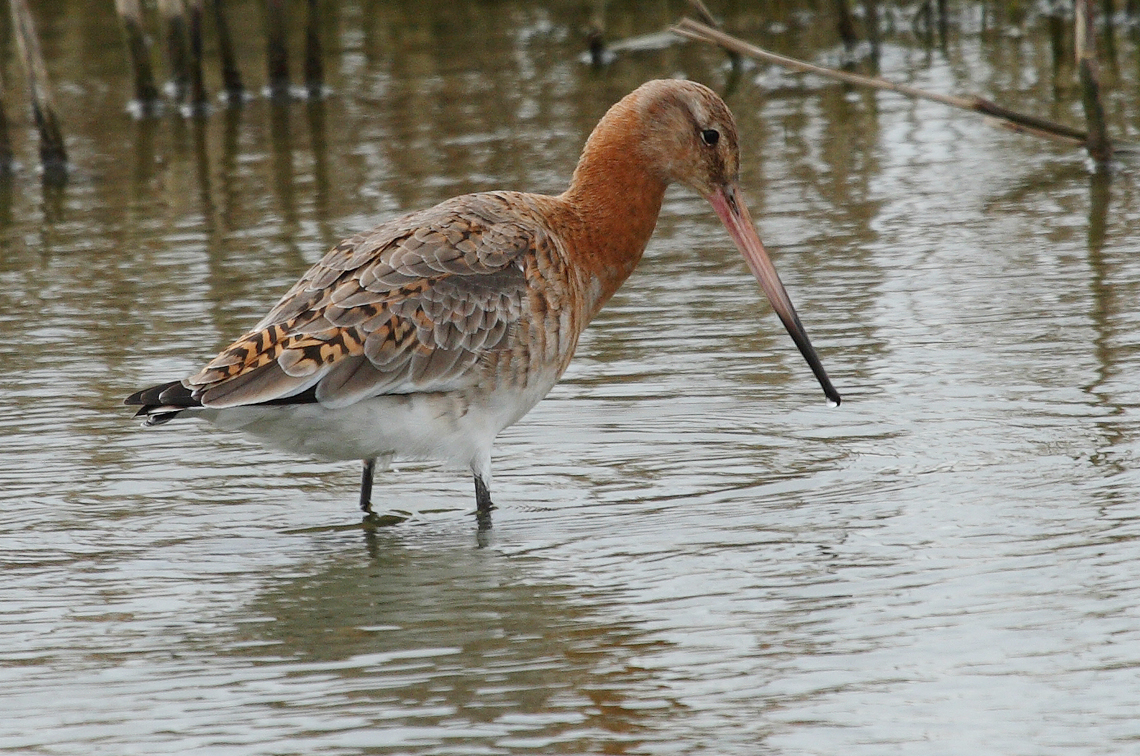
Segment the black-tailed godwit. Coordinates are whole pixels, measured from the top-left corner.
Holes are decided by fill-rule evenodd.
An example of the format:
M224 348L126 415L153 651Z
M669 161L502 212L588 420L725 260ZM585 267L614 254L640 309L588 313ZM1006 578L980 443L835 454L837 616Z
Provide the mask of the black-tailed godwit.
M709 88L689 81L661 80L644 84L610 108L589 137L568 189L558 197L502 191L463 195L341 241L296 283L260 322L191 377L144 389L126 399L150 425L160 425L185 412L251 435L277 448L323 458L364 460L360 507L370 514L373 471L393 459L439 459L468 466L474 476L478 512L484 516L491 510L491 450L496 435L522 417L552 389L569 364L582 331L635 268L653 232L667 185L677 182L690 186L712 205L829 398L840 401L757 234L738 187L739 157L737 129L727 105Z

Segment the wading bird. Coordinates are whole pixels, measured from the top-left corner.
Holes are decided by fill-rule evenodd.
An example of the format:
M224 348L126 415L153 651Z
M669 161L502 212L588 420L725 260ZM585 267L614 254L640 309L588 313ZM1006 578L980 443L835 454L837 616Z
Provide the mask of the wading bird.
M711 204L832 403L840 401L758 236L738 188L739 156L737 129L727 105L709 88L689 81L661 80L644 84L610 108L588 139L567 191L557 196L498 191L465 195L391 221L340 242L309 270L259 323L192 376L142 390L126 399L150 427L187 413L244 433L283 450L337 460L363 459L360 507L370 514L373 472L393 459L439 459L468 466L474 476L477 511L484 519L491 508L491 448L498 433L520 419L551 390L568 366L583 329L634 270L654 230L666 188L675 181L691 187Z

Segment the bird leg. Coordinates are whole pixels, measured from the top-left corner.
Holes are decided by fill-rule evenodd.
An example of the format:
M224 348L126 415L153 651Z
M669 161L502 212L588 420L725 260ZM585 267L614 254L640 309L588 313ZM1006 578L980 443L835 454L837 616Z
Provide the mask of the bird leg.
M360 496L360 508L364 513L372 514L371 497L375 467L376 465L376 458L363 459L363 465Z
M475 473L474 478L476 494L477 508L478 512L484 514L489 513L494 506L491 500L489 489L481 476Z
M479 531L484 532L491 528L491 511L494 506L491 500L489 489L482 476L477 473L474 476L477 506L476 518Z

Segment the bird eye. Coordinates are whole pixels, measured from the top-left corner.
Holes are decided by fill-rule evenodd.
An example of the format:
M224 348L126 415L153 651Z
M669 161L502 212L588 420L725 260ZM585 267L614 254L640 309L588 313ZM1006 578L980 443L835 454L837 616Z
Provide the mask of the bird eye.
M720 135L718 131L714 129L705 129L700 132L701 139L707 146L716 146L719 140Z

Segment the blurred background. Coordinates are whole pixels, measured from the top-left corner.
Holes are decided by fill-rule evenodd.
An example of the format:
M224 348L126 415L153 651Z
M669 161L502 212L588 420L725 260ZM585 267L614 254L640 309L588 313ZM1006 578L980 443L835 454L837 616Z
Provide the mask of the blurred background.
M15 170L0 179L0 681L0 752L54 754L524 754L1121 754L1140 745L1140 479L1138 473L1140 198L1130 157L1098 171L1083 150L994 128L977 115L748 61L735 70L722 50L659 34L690 10L684 2L321 2L315 9L324 69L320 96L305 95L303 68L308 3L283 3L292 90L267 97L267 5L249 0L224 4L248 98L233 107L223 100L217 37L208 15L203 55L209 110L197 116L168 95L156 114L140 118L124 31L113 3L42 0L31 6L70 162L64 178L44 170L10 18L0 18L0 67ZM643 264L586 333L564 382L496 445L494 529L476 533L469 475L408 463L378 478L374 502L396 525L364 531L356 507L359 466L288 457L191 421L142 431L120 403L130 391L192 372L261 317L301 273L342 237L460 193L501 188L556 193L566 186L584 139L609 105L647 79L694 78L723 93L741 128L744 191L754 218L844 404L831 410L708 206L686 189L671 189ZM843 44L837 2L711 3L726 31L776 52L953 94L978 94L1007 106L1083 128L1068 3L881 3L876 48L868 41L868 6L851 5L856 40ZM1140 32L1133 4L1098 13L1099 64L1108 131L1120 142L1140 141ZM170 79L159 8L142 7L159 88ZM608 52L592 63L590 40Z

